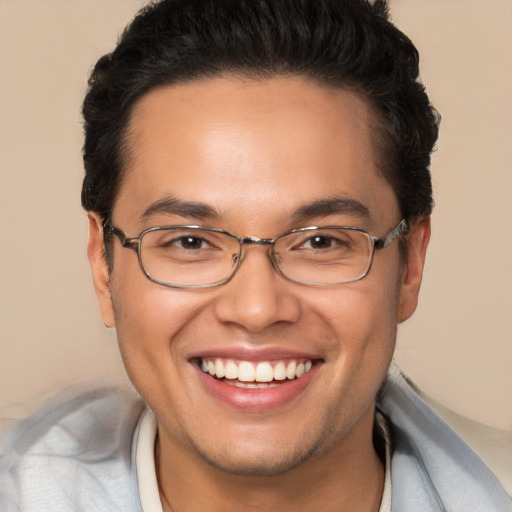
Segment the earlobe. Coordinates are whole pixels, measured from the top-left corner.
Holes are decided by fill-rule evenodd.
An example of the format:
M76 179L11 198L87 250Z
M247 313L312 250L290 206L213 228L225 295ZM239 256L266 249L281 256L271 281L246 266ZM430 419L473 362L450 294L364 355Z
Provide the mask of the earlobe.
M89 236L87 248L87 253L91 269L94 286L99 305L101 316L106 327L114 327L115 323L113 311L108 265L105 259L103 240L103 225L100 216L94 213L88 213L89 227Z
M423 272L427 247L429 242L431 229L430 224L430 215L416 220L411 223L410 231L406 239L408 251L403 270L400 287L400 298L398 318L399 323L408 319L416 310Z

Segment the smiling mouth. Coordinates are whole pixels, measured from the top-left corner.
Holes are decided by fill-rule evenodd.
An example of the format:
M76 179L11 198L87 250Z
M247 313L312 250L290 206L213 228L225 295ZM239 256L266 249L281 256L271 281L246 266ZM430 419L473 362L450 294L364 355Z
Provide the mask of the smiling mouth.
M243 361L236 361L232 359L214 358L203 358L198 361L199 367L203 372L218 380L235 387L249 389L263 389L278 386L298 379L309 372L315 363L315 360L305 359L291 359L284 361L263 361L259 362Z

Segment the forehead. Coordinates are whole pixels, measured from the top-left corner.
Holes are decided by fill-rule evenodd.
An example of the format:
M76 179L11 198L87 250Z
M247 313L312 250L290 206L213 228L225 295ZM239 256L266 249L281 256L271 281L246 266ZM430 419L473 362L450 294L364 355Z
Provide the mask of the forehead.
M149 92L134 107L127 132L127 154L124 176L114 210L129 215L131 221L156 201L170 197L183 201L201 202L208 205L221 216L233 214L251 216L263 208L277 219L284 218L301 205L333 197L344 197L361 202L373 216L379 216L388 208L390 218L395 219L396 205L395 195L378 170L378 156L374 142L374 121L370 108L358 95L343 90L324 87L296 78L276 78L265 80L245 80L233 77L211 79L164 87Z

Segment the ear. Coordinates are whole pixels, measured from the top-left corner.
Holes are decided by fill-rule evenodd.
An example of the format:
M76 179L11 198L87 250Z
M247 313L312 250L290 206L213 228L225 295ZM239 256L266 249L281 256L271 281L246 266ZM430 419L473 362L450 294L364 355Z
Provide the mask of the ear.
M92 273L93 281L99 305L101 316L106 327L114 327L115 325L112 302L108 266L105 259L103 237L103 226L101 217L94 213L88 213L89 227L89 236L87 249L87 253Z
M421 283L427 247L430 239L431 228L430 223L430 217L426 216L412 222L409 233L406 240L408 251L401 278L400 291L400 298L398 319L399 323L403 322L409 318L416 310Z

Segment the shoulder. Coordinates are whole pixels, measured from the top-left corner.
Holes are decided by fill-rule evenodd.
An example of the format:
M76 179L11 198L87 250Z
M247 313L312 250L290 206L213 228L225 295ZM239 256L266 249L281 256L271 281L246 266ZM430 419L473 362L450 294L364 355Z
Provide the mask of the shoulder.
M421 392L421 390L416 390L420 396L456 433L478 456L496 476L509 495L512 496L512 431L503 430L497 429L458 414Z
M393 503L398 510L409 509L412 505L421 506L423 511L454 510L465 510L465 512L478 512L488 510L507 512L511 510L512 502L505 490L504 482L500 482L496 476L468 444L424 401L397 368L392 368L384 385L377 407L389 420L391 426L393 450L391 467L393 487ZM510 438L504 436L502 450L510 449ZM473 423L468 420L463 424Z
M115 389L88 387L79 387L70 389L47 401L27 418L12 426L4 441L4 454L0 462L0 508L7 511L16 510L30 511L41 510L63 511L68 510L139 510L131 505L138 500L136 496L136 483L131 462L132 442L143 407L142 401L127 392Z

